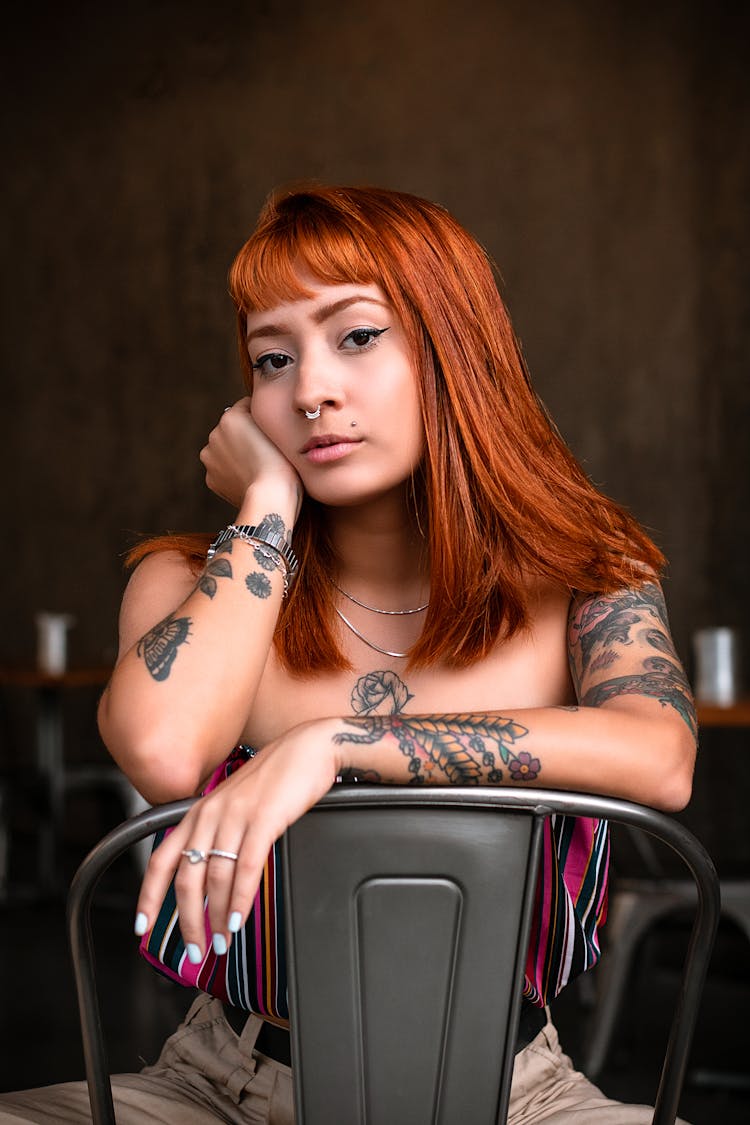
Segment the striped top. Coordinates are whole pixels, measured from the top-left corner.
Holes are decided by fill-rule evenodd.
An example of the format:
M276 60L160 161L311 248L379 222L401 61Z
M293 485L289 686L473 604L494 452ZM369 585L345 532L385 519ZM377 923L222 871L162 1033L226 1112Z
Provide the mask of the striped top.
M524 998L541 1008L558 994L569 981L598 962L600 952L598 932L606 917L609 835L607 821L558 815L545 821L541 860L525 975ZM288 1021L285 923L281 876L281 849L278 841L269 853L251 913L243 930L235 936L226 955L218 956L212 950L210 929L206 915L206 955L199 966L188 961L179 928L173 885L152 929L141 941L141 953L152 965L174 980L209 993L234 1006L276 1020ZM251 748L240 745L213 775L206 793L255 754Z
M524 997L535 1005L543 1006L557 996L567 983L596 963L600 958L599 929L606 919L609 854L609 831L607 821L597 819L554 815L545 820L542 848L525 974Z

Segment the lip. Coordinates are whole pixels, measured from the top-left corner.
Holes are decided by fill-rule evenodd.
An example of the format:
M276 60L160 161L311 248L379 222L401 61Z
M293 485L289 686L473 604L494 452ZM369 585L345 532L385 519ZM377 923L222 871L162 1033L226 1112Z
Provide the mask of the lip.
M354 438L348 435L330 433L312 436L305 444L299 452L308 460L317 463L323 463L336 460L350 452L357 445L361 443L361 437Z

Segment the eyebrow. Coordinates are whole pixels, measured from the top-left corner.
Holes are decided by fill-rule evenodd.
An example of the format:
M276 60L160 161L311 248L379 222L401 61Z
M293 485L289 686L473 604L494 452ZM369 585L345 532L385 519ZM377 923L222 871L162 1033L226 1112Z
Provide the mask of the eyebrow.
M316 324L320 325L337 313L356 303L371 303L386 309L390 308L387 303L372 297L361 294L356 294L321 306L312 313L312 319ZM290 329L283 324L269 323L258 327L248 332L246 338L248 343L253 339L260 336L281 336L290 334Z

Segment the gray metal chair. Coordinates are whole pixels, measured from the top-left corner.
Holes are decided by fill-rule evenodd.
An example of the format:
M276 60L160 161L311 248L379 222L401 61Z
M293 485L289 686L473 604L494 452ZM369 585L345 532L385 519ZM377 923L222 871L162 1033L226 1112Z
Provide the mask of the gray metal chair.
M653 810L620 800L554 791L471 788L349 786L336 788L286 833L284 852L289 991L296 1114L299 1125L410 1125L432 1122L442 1125L502 1125L506 1121L527 944L544 819L554 814L601 817L642 829L671 846L684 860L696 885L696 913L660 1081L653 1123L671 1125L675 1119L703 984L719 916L718 880L709 856L692 834L677 822ZM190 800L148 811L109 834L81 865L69 892L69 923L93 1120L96 1125L115 1122L97 999L89 914L96 882L113 860L136 841L182 818Z

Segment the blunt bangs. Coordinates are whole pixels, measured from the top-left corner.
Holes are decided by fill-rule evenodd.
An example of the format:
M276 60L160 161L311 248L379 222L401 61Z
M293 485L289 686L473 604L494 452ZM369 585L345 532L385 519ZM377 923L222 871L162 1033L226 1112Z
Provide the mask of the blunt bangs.
M312 192L269 201L261 216L257 230L241 249L231 267L229 277L229 292L240 314L266 310L282 303L312 296L311 291L301 282L300 275L306 273L326 284L383 284L382 274L370 249L374 237L368 225L351 207L341 206L335 207Z

